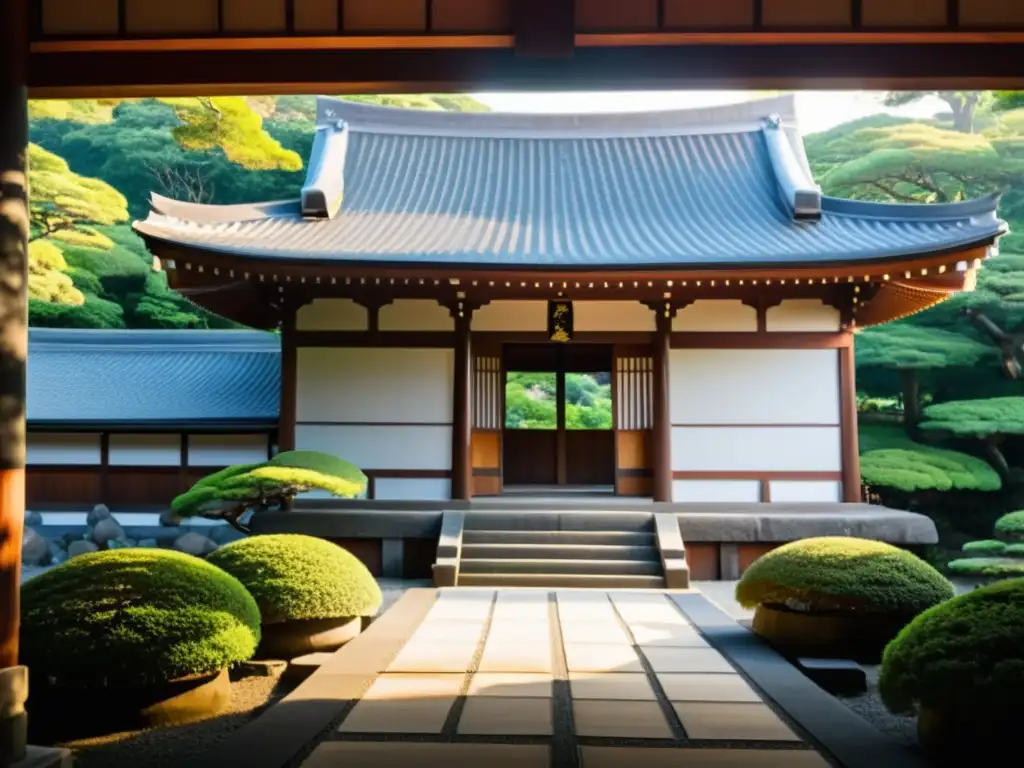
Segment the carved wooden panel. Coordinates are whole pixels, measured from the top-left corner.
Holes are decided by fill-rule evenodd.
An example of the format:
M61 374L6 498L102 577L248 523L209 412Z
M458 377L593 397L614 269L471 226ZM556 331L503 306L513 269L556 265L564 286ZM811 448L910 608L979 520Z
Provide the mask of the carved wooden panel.
M912 2L893 2L893 0L862 0L861 11L861 22L864 27L877 28L916 28L941 27L947 25L949 0L916 0Z
M474 429L472 434L471 451L473 473L472 490L473 496L484 495L495 495L501 492L502 483L501 470L502 431Z
M318 34L328 34L336 32L339 28L339 4L337 0L294 0L294 28L297 33Z
M178 0L156 3L151 0L122 0L125 4L125 32L130 35L213 34L219 31L219 0ZM94 0L86 0L90 3Z
M475 356L474 361L474 371L471 396L472 410L472 427L498 431L504 427L504 373L502 369L502 360L500 356Z
M288 31L286 3L281 0L222 0L222 31L229 33L274 33L283 34Z
M42 4L41 12L43 29L49 34L62 35L81 35L86 34L109 35L117 34L119 30L119 0L41 0Z

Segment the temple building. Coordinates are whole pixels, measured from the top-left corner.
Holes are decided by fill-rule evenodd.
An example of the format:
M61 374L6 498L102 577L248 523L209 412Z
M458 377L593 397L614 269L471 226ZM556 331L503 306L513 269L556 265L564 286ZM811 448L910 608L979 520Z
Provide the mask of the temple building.
M320 98L315 141L300 199L232 206L191 204L153 195L150 217L135 224L175 286L199 305L254 327L281 329L282 349L279 446L337 453L372 473L374 499L439 501L520 492L591 488L664 502L855 502L860 500L853 350L855 330L918 312L973 286L976 271L1005 231L995 198L945 205L888 204L828 198L814 185L797 126L794 99L788 96L731 106L640 114L544 115L480 114L395 110ZM562 395L567 371L605 374L612 383L613 420L606 430L568 429L560 395L557 429L514 429L505 424L505 374L511 371L554 372Z

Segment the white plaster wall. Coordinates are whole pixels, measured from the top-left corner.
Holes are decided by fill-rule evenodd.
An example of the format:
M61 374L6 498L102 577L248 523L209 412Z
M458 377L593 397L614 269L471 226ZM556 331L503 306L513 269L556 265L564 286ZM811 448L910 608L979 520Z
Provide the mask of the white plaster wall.
M380 308L378 320L380 331L454 331L454 320L447 309L434 300L398 300Z
M673 480L673 502L719 502L742 503L756 503L760 501L760 482L755 480Z
M235 464L263 462L267 460L269 438L265 435L204 435L189 435L188 458L188 466L207 467L223 467Z
M300 308L296 318L296 329L302 331L364 331L368 329L368 314L366 308L349 299L318 299Z
M374 481L374 498L378 500L447 500L451 498L451 480L440 478L379 478Z
M336 455L365 470L451 470L451 426L415 425L322 425L298 424L296 430L296 445L298 449L320 451Z
M815 350L768 349L764 350L675 349L670 352L670 403L672 424L811 424L838 425L840 420L838 351L833 349Z
M651 309L639 302L621 301L578 301L573 303L574 327L575 331L615 331L648 332L654 331L656 327L655 313Z
M100 434L48 433L31 433L27 433L27 449L26 460L28 465L99 465L101 461Z
M837 481L803 481L775 480L770 483L771 502L841 502L841 483Z
M297 422L362 423L451 423L453 407L453 379L454 351L445 349L351 348L300 348L297 352ZM393 465L385 464L375 468L387 468Z
M111 466L181 466L181 439L179 435L154 434L111 434L109 444L109 462Z
M824 472L841 471L840 428L833 427L673 427L672 432L672 467L674 471Z
M757 332L757 313L755 308L743 304L740 300L700 300L678 311L673 321L672 331L699 332Z
M830 332L839 330L841 320L840 311L815 299L790 299L768 309L766 315L766 327L768 332Z
M547 331L547 301L496 301L479 308L474 312L471 322L471 329L475 331Z

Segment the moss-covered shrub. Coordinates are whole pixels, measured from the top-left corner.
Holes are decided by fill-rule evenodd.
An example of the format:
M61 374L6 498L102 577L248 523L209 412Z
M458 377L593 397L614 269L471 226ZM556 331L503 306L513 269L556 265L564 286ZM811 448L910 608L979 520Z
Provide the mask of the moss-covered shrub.
M810 612L846 611L864 615L900 616L910 617L954 595L954 588L938 571L913 554L882 542L846 537L820 537L791 542L767 553L748 568L736 587L736 598L745 607L752 608L759 604L779 606Z
M127 686L161 682L215 671L251 657L260 641L260 619L256 602L237 579L203 560L170 550L120 549L81 555L25 583L22 588L21 645L24 663L32 668L33 675L66 686Z
M1000 490L1002 484L998 475L990 465L979 458L955 451L933 448L922 444L912 448L886 448L870 451L861 455L861 473L863 482L870 487L888 488L908 493L936 490L940 491L955 490L990 491Z
M382 595L376 581L360 560L344 549L330 542L310 536L284 534L249 537L222 547L208 557L208 561L236 577L251 592L259 606L264 625L297 620L324 619L373 615L381 605Z
M962 548L963 553L982 556L998 556L1003 554L1006 550L1007 546L1004 542L996 540L980 540L965 543Z
M1009 513L999 518L995 524L995 531L996 535L1003 539L1010 541L1024 541L1024 510Z
M947 566L953 574L989 578L1009 578L1024 577L1024 560L1005 557L977 557L959 559L949 562Z
M885 650L879 680L879 689L886 706L894 712L913 712L918 705L941 710L955 709L983 717L994 708L1014 707L1024 692L1024 580L1018 579L980 588L927 610L907 625Z
M1007 545L1004 551L1004 556L1014 558L1024 558L1024 543L1019 542L1013 543Z

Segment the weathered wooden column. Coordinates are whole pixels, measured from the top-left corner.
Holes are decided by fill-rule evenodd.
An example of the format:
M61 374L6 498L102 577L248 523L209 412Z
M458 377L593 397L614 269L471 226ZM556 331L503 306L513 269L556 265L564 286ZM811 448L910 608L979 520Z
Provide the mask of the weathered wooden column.
M471 310L465 308L461 303L454 313L455 333L453 399L452 461L451 499L456 500L469 500L472 496L472 466L471 449L472 433L471 392L472 372L471 327Z
M859 456L858 422L856 394L854 336L851 331L847 331L848 343L839 349L840 424L841 441L842 499L844 503L858 503L862 501L862 487Z
M297 309L289 304L285 310L281 326L281 375L278 438L278 452L295 451L296 443L297 400L297 362L296 321Z
M670 339L672 320L672 309L667 306L656 309L656 330L653 353L652 461L653 467L652 497L655 502L668 502L672 500L671 417L670 408L670 377L669 373Z
M25 393L27 346L27 248L29 231L27 166L28 113L27 104L28 0L1 0L0 5L0 766L10 765L25 757L27 722L24 705L27 694L27 669L18 666L19 606L22 538L25 506Z

